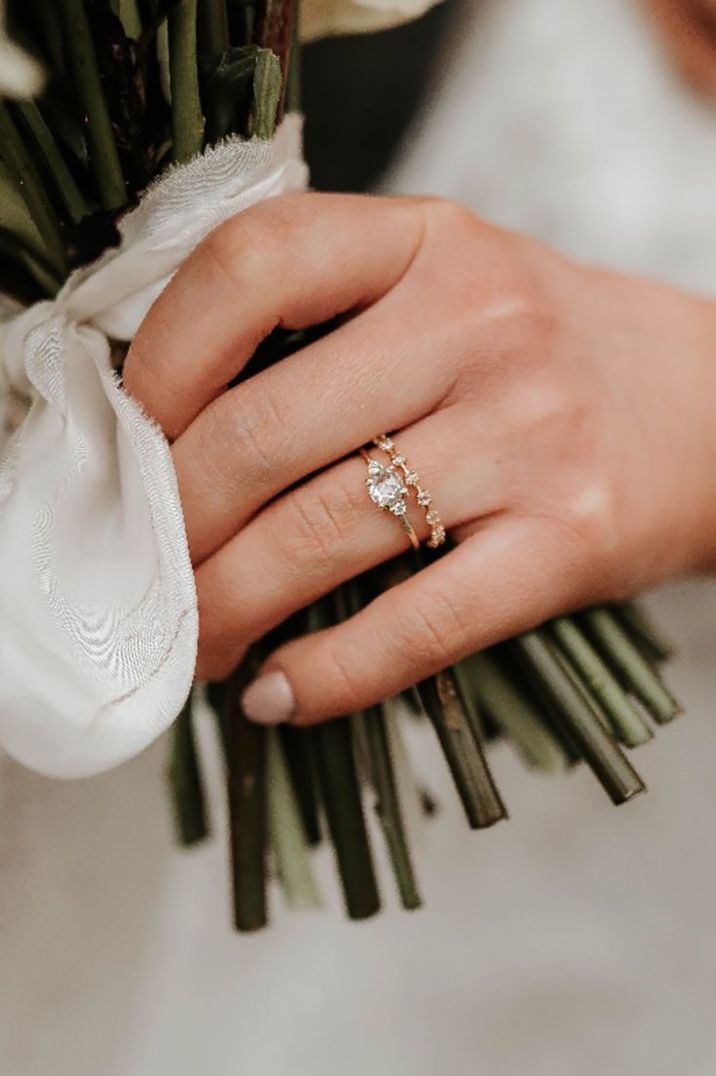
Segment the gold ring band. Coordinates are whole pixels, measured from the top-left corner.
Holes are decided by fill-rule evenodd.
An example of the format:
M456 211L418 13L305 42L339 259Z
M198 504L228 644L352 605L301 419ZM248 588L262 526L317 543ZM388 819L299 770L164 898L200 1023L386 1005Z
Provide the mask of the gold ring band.
M422 486L418 475L410 466L404 455L398 451L391 437L382 434L373 439L373 444L382 450L390 457L393 467L400 470L407 486L413 489L418 504L424 511L426 520L431 532L426 544L431 548L437 548L446 541L446 531L442 523L439 513L432 503L432 494Z
M366 487L373 503L383 510L391 512L401 523L414 550L419 549L420 542L407 513L407 498L409 491L398 471L392 464L385 465L374 459L365 448L361 448L360 452L368 466L368 475L366 479Z
M399 452L391 437L382 434L372 439L373 445L388 455L390 464L383 464L371 457L366 449L361 449L361 453L368 465L369 472L366 483L370 497L380 508L391 511L401 520L414 548L418 548L420 543L407 514L407 498L412 491L419 506L423 509L431 533L426 544L435 550L446 541L446 532L437 509L433 505L431 493L422 486L418 474L410 466L405 456Z

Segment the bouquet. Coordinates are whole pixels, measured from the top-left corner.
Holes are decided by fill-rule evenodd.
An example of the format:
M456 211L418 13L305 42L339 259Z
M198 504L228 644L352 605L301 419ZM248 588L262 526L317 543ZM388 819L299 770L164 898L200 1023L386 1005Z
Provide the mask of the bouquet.
M429 793L414 787L401 730L407 720L431 722L471 829L488 827L508 816L485 756L490 741L505 737L533 769L554 773L585 762L616 805L645 789L625 750L642 744L680 711L659 673L671 650L633 602L564 616L445 670L380 706L309 729L257 727L240 712L240 693L277 640L342 620L441 551L412 553L345 586L276 629L226 682L192 685L197 629L196 602L168 445L120 387L123 356L143 313L196 243L227 216L275 193L306 185L299 145L300 36L368 29L410 18L429 6L428 0L305 0L300 10L289 0L27 0L11 6L0 38L0 258L3 332L0 338L0 551L23 550L0 580L0 741L12 755L42 772L75 777L122 761L172 725L169 777L179 840L190 846L209 836L210 825L194 722L199 697L214 709L225 759L235 924L242 932L263 927L268 919L267 882L275 876L295 907L318 903L309 850L323 839L331 841L349 918L366 919L381 906L365 812L375 810L404 908L417 908L422 901L406 824L406 802L417 798L426 814L435 808ZM318 326L301 332L276 331L260 346L242 377L251 376L332 327ZM127 527L124 510L131 503L140 533Z

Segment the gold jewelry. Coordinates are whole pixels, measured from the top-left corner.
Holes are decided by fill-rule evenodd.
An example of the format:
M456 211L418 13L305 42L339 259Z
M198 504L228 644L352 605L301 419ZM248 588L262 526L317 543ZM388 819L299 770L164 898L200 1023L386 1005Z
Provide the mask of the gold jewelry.
M437 509L433 506L431 493L420 484L419 476L410 466L404 455L398 451L393 440L388 436L383 434L373 439L373 444L389 455L393 469L398 469L404 477L405 485L414 491L418 505L423 508L426 520L431 532L426 544L431 548L439 548L446 540L446 532Z
M407 514L407 499L409 491L397 469L392 464L386 465L372 458L366 449L362 448L361 453L368 466L368 475L365 481L369 496L376 505L383 510L389 511L399 519L403 526L413 548L418 550L420 542Z

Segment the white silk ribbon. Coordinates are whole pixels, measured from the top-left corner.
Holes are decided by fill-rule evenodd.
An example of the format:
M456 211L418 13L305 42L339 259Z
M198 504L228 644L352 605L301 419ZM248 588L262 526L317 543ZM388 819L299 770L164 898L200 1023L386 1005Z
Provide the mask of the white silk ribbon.
M306 188L308 172L301 156L301 118L289 116L271 141L230 139L161 177L119 224L120 242L91 265L73 273L55 300L38 303L21 311L0 310L0 745L17 760L38 772L62 778L96 774L140 752L173 721L189 692L196 660L198 617L193 574L170 448L161 430L124 391L112 367L110 340L129 342L149 308L183 260L208 233L231 216L273 195Z

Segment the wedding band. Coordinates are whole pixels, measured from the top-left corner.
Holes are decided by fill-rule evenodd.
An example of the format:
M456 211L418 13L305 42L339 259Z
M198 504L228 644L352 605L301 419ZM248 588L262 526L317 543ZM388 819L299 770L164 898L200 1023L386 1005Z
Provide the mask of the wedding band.
M412 489L419 506L424 510L426 522L430 528L430 535L427 541L428 547L436 549L446 541L446 532L437 509L433 506L431 493L422 486L418 474L410 466L405 456L398 451L393 440L385 433L373 438L373 445L389 455L390 463L386 465L372 458L364 448L361 452L368 465L369 472L366 482L369 495L375 504L394 513L403 523L412 545L417 549L420 543L407 515L407 499Z
M366 485L370 498L379 508L390 512L398 518L406 532L413 549L419 549L420 542L407 513L407 499L409 491L397 469L392 464L385 465L371 457L365 448L361 448L361 454L368 465L368 475L366 479Z

